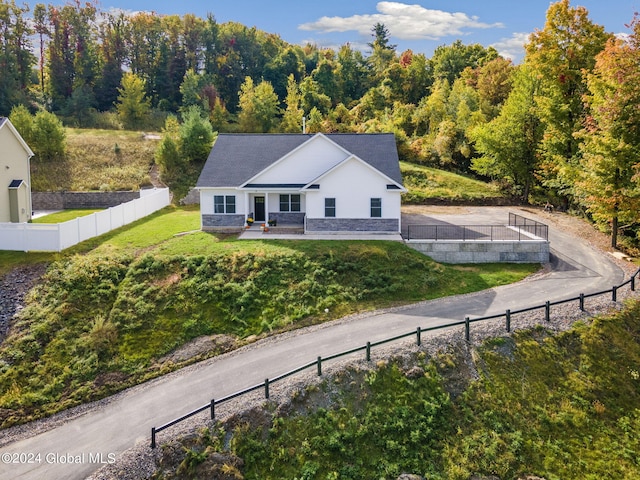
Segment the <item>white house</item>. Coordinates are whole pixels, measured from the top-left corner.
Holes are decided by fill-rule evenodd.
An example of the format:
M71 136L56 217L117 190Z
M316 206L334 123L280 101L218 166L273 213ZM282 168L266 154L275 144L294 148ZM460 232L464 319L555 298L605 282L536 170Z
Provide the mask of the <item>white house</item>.
M272 220L281 225L299 226L307 233L354 232L400 233L401 194L407 192L402 183L394 134L219 134L196 185L200 193L202 228L206 230L230 230L243 228L249 217L260 223Z
M30 169L30 159L34 154L8 119L0 116L0 222L28 222L31 218L32 211Z

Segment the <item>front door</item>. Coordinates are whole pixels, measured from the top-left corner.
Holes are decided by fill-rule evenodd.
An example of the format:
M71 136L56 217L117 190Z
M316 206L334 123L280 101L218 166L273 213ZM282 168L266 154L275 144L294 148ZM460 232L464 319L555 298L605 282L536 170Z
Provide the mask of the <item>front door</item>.
M265 196L255 196L254 199L254 204L255 222L266 222L265 213Z

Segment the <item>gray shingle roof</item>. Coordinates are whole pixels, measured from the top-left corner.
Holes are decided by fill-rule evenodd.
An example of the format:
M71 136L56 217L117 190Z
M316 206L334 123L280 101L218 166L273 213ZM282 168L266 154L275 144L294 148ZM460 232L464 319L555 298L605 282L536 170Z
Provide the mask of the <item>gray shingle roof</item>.
M235 187L240 186L291 151L317 135L315 134L219 134L196 185L198 187ZM393 134L325 134L325 136L396 182L402 184L395 138Z

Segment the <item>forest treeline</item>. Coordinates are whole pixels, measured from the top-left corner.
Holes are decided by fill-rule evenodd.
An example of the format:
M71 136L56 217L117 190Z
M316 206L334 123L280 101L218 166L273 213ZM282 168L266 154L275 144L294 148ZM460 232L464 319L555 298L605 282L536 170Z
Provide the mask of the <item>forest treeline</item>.
M563 0L550 4L545 25L531 34L520 66L500 56L494 48L456 42L438 47L430 58L410 50L398 52L383 24L373 25L369 50L364 53L346 44L336 50L289 44L277 35L232 22L218 23L212 13L204 19L191 14L165 16L150 12L100 11L95 3L17 5L14 0L0 0L0 115L8 115L20 104L32 111L51 111L68 126L163 130L176 144L163 147L165 173L177 176L180 170L181 142L193 151L208 151L179 136L181 120L197 126L199 116L207 125L199 128L207 142L215 138L208 132L301 132L304 124L307 132L394 132L402 159L493 179L525 202L549 200L558 207L579 207L612 234L612 244L617 245L619 231L626 237L637 237L640 189L637 157L640 147L640 22L631 18L627 37L616 37L591 20L586 9ZM205 159L188 157L187 162L197 164Z

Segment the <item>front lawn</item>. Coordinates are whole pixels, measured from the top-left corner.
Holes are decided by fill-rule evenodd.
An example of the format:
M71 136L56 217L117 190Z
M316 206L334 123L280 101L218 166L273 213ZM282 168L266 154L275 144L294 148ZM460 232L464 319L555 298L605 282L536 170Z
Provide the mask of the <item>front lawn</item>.
M471 292L519 280L537 270L537 265L508 265L446 266L435 262L399 242L385 241L268 240L242 241L231 235L219 236L199 231L199 211L194 208L169 207L120 229L82 243L62 253L45 257L53 261L40 285L34 288L0 352L0 421L6 426L45 416L65 408L102 397L180 366L161 359L194 338L209 335L227 338L226 347L243 344L247 338L264 336L358 312L455 294ZM36 254L20 254L22 259L38 258Z

